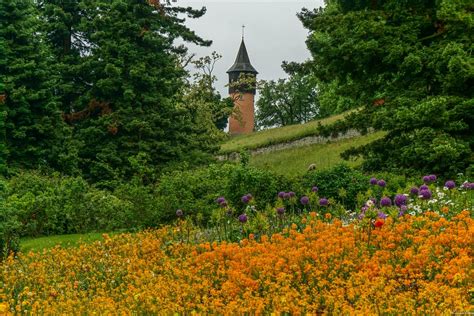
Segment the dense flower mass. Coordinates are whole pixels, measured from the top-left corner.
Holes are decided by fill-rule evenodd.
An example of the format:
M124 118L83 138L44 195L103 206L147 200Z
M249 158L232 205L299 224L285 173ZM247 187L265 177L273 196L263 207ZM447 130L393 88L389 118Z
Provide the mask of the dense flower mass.
M421 190L420 193L420 198L424 200L428 200L431 199L432 195L432 192L428 189L424 189L426 190Z
M454 189L456 186L455 182L453 180L449 180L445 183L445 187L449 189Z
M383 188L386 187L386 181L382 179L378 181L377 184L379 186Z
M391 206L392 202L390 198L388 197L383 197L380 202L380 204L382 207L386 207Z
M401 207L401 206L406 204L407 202L407 196L406 196L402 194L397 194L395 197L394 202L396 206Z
M319 205L322 206L328 206L329 204L329 200L326 198L321 198L319 201Z
M419 189L416 187L412 187L410 190L410 194L413 195L417 196L419 193Z
M240 214L238 218L239 222L244 223L246 223L248 220L248 216L245 214Z
M308 205L309 203L309 198L306 196L302 196L304 197L301 197L300 201L302 205Z
M252 236L237 243L183 243L176 240L175 233L170 228L110 237L104 235L104 241L69 249L54 248L40 253L19 254L18 258L11 257L0 266L0 309L17 314L48 315L71 314L193 314L364 314L450 314L454 311L471 310L471 305L474 223L467 210L448 220L429 212L421 216L402 216L398 220L378 218L369 236L365 228L354 224L344 225L338 221L328 224L315 219L313 214L308 214L306 226L294 227L272 236L263 236L258 240Z

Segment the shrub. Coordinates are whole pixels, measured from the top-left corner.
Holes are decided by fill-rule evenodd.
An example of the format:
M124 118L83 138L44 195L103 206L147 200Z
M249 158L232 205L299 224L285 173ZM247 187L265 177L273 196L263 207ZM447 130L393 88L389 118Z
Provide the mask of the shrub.
M3 198L0 202L1 216L14 216L20 224L19 236L33 236L76 233L82 233L97 230L110 230L129 227L130 215L130 204L120 199L109 192L96 189L91 186L80 177L61 177L57 174L50 176L46 176L36 173L22 173L12 178L4 190Z
M340 164L333 168L328 170L314 171L309 172L302 178L303 187L310 188L315 185L319 188L318 196L335 199L341 203L346 207L353 210L357 204L357 196L359 192L364 192L368 190L370 185L369 181L370 177L365 175L360 171L351 168L344 164Z
M176 209L183 209L186 215L195 215L203 221L207 221L216 207L216 199L220 196L225 196L232 206L243 207L241 196L250 193L256 198L258 208L263 208L267 205L274 203L277 193L281 188L297 190L298 184L294 181L281 176L277 176L270 172L242 165L228 164L216 164L208 167L192 170L170 172L161 178L157 191L161 215L158 217L160 222L168 222L175 218Z

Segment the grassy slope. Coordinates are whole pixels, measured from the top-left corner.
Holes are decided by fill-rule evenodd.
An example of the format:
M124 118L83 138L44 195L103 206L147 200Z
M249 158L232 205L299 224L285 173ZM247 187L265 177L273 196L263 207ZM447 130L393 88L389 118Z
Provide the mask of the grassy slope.
M90 233L86 234L77 234L63 235L49 236L37 238L28 238L22 239L20 245L21 251L25 252L32 251L40 251L48 248L52 248L58 245L62 247L73 247L77 246L80 242L88 243L93 242L99 240L103 240L102 233Z
M384 131L371 134L338 141L325 144L317 144L262 154L251 157L250 164L257 167L271 170L279 174L289 175L294 176L304 174L310 164L315 163L318 169L327 169L343 161L340 154L349 148L367 144L384 136ZM352 166L356 166L363 162L359 159L355 161L346 162Z
M305 124L291 125L279 128L268 129L254 133L250 135L244 135L232 137L221 146L221 153L239 152L242 149L253 149L263 147L273 144L285 142L302 138L306 136L314 135L319 124L324 125L330 124L335 122L354 110L319 120L312 121Z

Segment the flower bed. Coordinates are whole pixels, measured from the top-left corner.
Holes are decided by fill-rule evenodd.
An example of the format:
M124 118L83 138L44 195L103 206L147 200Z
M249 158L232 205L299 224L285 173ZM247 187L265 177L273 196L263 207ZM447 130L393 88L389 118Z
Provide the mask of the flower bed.
M100 314L193 312L206 313L242 313L261 314L273 312L305 313L316 314L320 313L395 314L400 313L421 314L448 313L472 310L473 267L474 221L466 210L447 219L436 213L428 212L415 216L407 215L385 218L382 225L365 226L356 221L345 226L338 219L330 223L319 220L315 212L302 214L301 225L293 225L270 237L262 235L257 242L253 235L234 243L190 243L177 241L176 232L169 228L144 232L133 235L128 234L106 237L105 241L70 249L55 248L41 253L19 254L17 258L11 257L0 265L0 312L43 314L86 314L94 311Z

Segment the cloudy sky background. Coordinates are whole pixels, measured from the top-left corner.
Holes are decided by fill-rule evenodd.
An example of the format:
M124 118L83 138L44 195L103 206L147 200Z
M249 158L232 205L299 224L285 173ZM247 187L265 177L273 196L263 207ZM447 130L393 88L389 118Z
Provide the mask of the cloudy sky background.
M218 78L217 88L223 96L227 95L226 85L228 80L226 72L232 65L236 57L241 40L242 25L245 25L245 41L252 65L259 71L258 79L266 80L282 78L286 76L281 67L282 61L304 61L310 56L305 43L308 32L303 27L296 15L303 7L310 8L315 8L323 5L323 0L308 1L304 0L281 0L277 1L261 0L243 0L237 1L233 0L204 0L200 1L194 0L177 0L176 5L198 8L203 6L207 7L207 13L199 19L187 19L186 24L202 37L213 41L213 45L209 47L203 47L187 44L190 53L194 53L199 57L210 55L213 50L224 56L216 65L215 74Z

